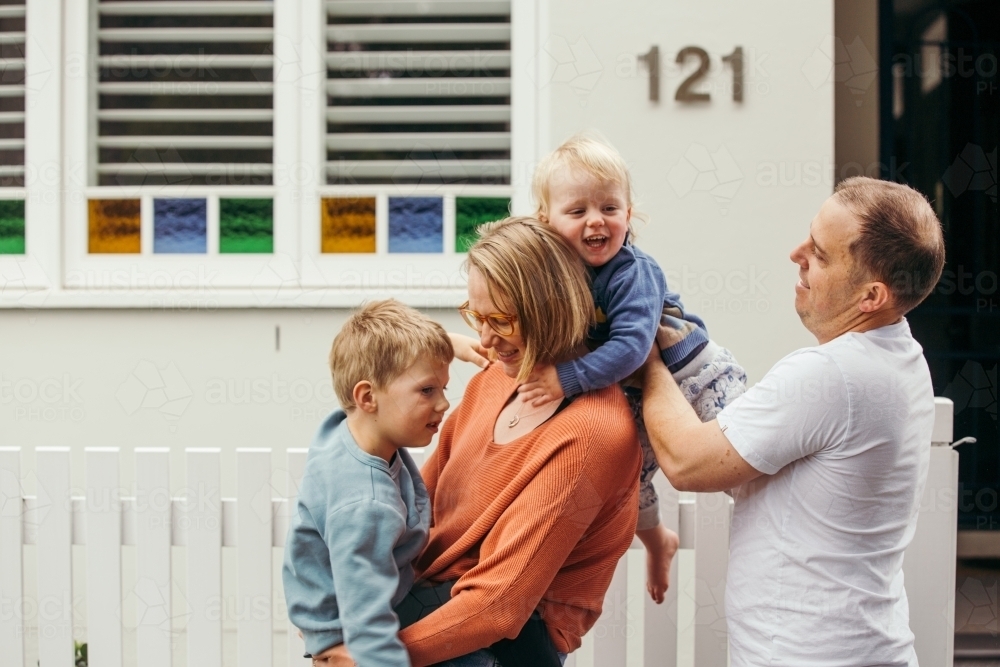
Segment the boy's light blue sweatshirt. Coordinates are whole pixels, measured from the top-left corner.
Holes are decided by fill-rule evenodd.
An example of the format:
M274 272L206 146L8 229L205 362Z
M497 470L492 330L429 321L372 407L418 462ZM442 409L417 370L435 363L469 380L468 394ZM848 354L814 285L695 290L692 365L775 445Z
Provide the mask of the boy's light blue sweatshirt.
M404 599L414 580L412 564L427 542L431 514L427 491L414 461L405 449L399 449L391 464L360 449L348 428L345 412L337 410L325 420L311 444L286 545L282 575L290 622L302 631L308 655L316 655L343 641L356 662L365 667L409 667L408 651L398 638L399 622L392 608Z

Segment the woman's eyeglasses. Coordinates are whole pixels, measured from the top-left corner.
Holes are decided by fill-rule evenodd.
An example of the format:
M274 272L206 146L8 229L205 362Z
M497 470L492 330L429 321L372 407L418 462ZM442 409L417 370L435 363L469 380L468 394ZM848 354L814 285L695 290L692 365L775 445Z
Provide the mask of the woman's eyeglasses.
M502 313L494 313L487 315L482 315L475 311L468 309L469 302L468 301L459 307L459 312L466 323L477 332L481 330L481 326L484 321L488 324L493 331L502 336L508 336L513 334L514 330L514 326L517 319L516 315L510 315Z

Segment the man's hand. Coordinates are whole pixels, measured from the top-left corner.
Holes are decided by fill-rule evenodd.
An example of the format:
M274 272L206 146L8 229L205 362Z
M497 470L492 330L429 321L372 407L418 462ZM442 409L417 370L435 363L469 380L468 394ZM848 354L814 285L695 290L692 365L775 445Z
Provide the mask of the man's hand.
M315 667L356 667L356 664L346 648L345 644L341 643L330 648L318 655L313 657L312 662Z
M538 365L532 372L527 381L518 388L518 392L525 403L529 403L533 406L539 406L551 401L563 398L564 394L555 366L549 365Z
M633 379L644 382L645 380L647 370L651 364L657 364L664 365L662 358L661 351L657 342L655 339L645 362L629 377Z
M650 444L660 467L674 488L680 491L712 492L729 490L761 475L734 448L715 419L703 424L689 404L665 365L658 358L654 363L652 353L645 365L643 396L643 416Z
M489 367L488 351L475 339L461 334L449 333L449 337L451 340L456 358L462 361L472 363L483 369Z

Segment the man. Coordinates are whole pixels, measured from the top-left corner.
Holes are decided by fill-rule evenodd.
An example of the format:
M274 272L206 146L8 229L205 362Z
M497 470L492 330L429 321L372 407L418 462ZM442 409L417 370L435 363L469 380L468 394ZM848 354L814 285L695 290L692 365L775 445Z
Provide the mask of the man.
M777 363L758 384L723 410L714 421L701 424L661 362L646 364L644 418L659 464L676 489L695 491L731 490L735 501L726 597L732 667L771 665L849 667L917 665L902 574L903 553L913 536L920 497L926 478L934 411L931 378L919 344L912 337L904 315L922 301L935 287L945 261L941 225L923 196L904 185L859 177L842 182L812 221L809 236L789 257L800 267L794 305L803 325L817 338L818 346L797 350Z

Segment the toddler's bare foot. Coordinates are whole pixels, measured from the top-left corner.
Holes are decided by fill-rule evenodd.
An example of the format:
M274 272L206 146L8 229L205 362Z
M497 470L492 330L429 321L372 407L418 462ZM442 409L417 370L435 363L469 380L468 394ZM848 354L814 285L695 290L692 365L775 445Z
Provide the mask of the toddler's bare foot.
M655 603L660 604L664 601L664 596L669 586L669 573L672 560L679 546L679 539L676 533L665 528L661 523L650 529L637 530L636 534L646 549L647 579L647 590Z

